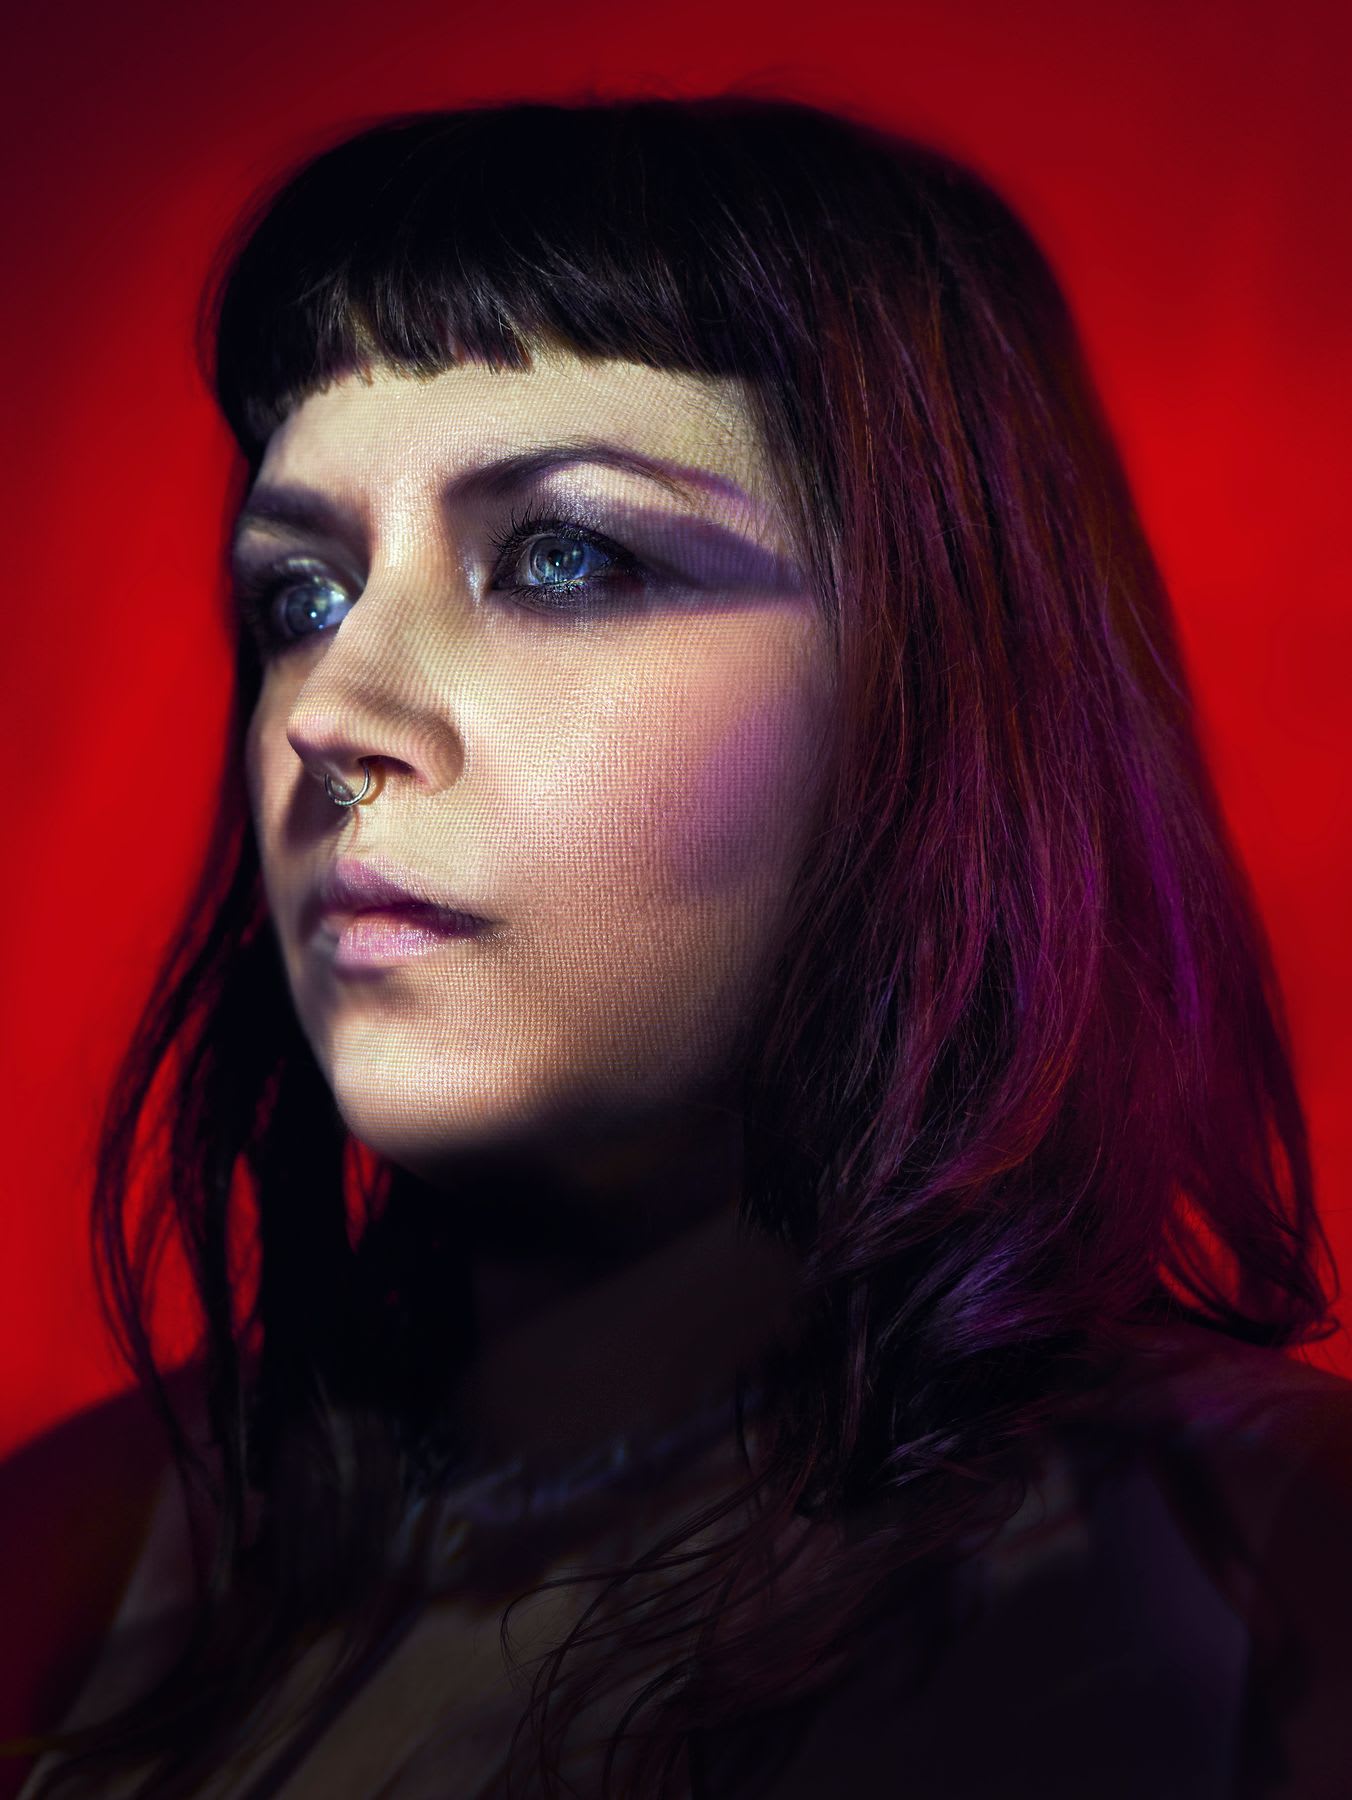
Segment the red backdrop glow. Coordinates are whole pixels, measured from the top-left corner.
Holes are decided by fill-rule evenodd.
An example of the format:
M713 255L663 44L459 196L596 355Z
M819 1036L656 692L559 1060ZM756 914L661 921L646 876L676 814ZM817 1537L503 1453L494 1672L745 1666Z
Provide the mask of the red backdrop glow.
M1346 535L1348 350L1347 31L1335 7L973 0L879 6L848 0L795 14L768 0L697 0L670 14L617 0L519 0L497 13L473 0L240 4L200 9L147 0L111 7L84 3L30 16L12 49L4 106L6 490L10 503L5 658L4 1086L10 1126L0 1279L0 1452L125 1380L102 1341L85 1239L90 1147L102 1093L200 851L226 701L227 657L214 614L215 564L230 451L192 363L193 308L215 244L253 188L332 134L383 113L485 99L616 91L702 92L737 83L849 108L957 152L994 180L1038 233L1069 290L1179 612L1208 749L1273 938L1286 987L1326 1218L1343 1267L1352 1264L1348 1106L1352 980L1344 942L1352 844L1346 784L1352 644ZM1314 1358L1352 1373L1342 1335Z

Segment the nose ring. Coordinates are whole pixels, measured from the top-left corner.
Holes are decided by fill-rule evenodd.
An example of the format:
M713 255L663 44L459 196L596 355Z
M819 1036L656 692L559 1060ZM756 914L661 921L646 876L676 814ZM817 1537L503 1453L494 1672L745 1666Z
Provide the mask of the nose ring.
M337 805L345 807L353 805L363 799L371 784L371 775L368 759L359 758L365 772L365 779L361 790L354 794L348 784L340 779L336 783L331 775L327 773L323 777L325 789L330 799ZM343 797L335 788L342 790L347 797Z

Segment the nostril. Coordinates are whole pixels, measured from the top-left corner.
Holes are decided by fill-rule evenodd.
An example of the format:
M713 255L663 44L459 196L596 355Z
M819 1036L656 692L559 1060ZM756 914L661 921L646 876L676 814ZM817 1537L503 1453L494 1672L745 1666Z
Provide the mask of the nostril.
M335 778L327 771L323 777L324 787L330 799L340 806L356 805L367 797L372 787L371 761L366 758L358 758L364 772L361 787L355 790L344 778Z

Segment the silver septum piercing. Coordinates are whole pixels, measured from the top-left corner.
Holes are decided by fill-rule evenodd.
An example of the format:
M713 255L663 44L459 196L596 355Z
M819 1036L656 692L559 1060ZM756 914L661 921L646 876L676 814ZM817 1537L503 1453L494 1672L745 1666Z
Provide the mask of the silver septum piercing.
M340 780L336 783L331 775L326 773L323 779L326 792L335 804L344 807L353 805L363 799L371 784L371 777L369 763L366 758L359 758L365 772L365 781L360 791L354 794L347 783ZM335 790L335 786L346 791L347 797L343 798Z

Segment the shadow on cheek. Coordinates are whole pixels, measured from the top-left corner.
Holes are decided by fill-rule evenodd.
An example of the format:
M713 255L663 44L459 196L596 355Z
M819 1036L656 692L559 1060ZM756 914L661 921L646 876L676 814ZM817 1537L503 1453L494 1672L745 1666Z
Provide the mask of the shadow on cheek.
M811 743L804 727L769 709L740 718L701 760L679 808L666 822L664 842L668 874L682 891L697 894L742 888L760 874L773 880L797 849L813 796Z

